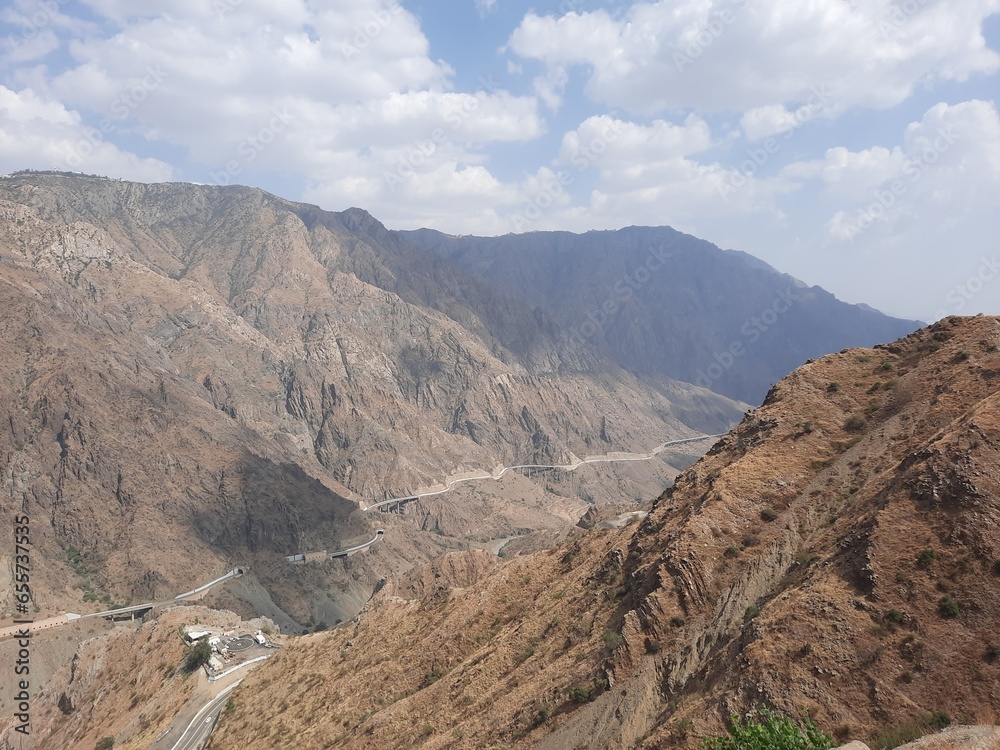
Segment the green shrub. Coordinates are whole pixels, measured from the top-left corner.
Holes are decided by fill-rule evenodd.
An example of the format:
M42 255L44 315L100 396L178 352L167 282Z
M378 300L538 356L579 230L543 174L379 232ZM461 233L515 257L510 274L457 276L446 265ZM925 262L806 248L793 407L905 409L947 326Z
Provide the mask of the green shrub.
M624 641L623 637L618 633L612 630L605 630L602 636L605 650L610 653L614 652L623 645Z
M592 700L591 690L589 688L582 686L575 686L569 689L569 697L573 702L580 703L585 703Z
M759 721L748 720L744 724L738 716L731 717L729 735L703 739L701 745L702 750L829 750L833 745L830 737L818 729L808 715L801 723L767 710L761 710Z
M208 662L212 654L212 648L204 638L186 649L184 659L181 665L182 672L191 673L195 671L200 667Z
M834 393L839 391L840 389L839 383L835 382L831 382L827 387L827 391L830 393Z
M95 750L111 750L114 746L114 738L107 736L98 741L95 746Z
M723 554L726 558L734 558L738 556L740 552L739 548L733 545L726 548Z
M939 612L941 616L948 619L952 619L958 617L960 613L960 607L957 601L950 595L945 595L939 600L938 605Z
M936 556L936 553L931 549L925 549L918 554L916 560L916 564L918 568L925 569L929 568Z
M886 622L895 625L901 624L904 618L903 613L895 609L890 609L885 613L884 618Z
M760 516L762 520L769 523L774 521L778 518L778 514L774 510L770 509L765 509L760 512Z
M875 750L890 750L948 726L951 722L950 716L946 712L937 711L932 713L919 715L882 730L872 738L868 744Z

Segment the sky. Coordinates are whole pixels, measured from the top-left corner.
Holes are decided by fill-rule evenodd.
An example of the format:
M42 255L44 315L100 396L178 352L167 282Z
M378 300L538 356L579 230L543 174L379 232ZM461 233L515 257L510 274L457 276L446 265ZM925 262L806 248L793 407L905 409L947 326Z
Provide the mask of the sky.
M136 180L250 185L336 211L361 206L393 230L427 226L454 234L496 235L554 229L577 231L665 224L728 248L746 251L849 302L864 302L893 315L929 321L951 314L1000 313L1000 0L687 0L620 2L593 0L323 0L83 0L6 0L0 9L0 174L25 169L78 171Z

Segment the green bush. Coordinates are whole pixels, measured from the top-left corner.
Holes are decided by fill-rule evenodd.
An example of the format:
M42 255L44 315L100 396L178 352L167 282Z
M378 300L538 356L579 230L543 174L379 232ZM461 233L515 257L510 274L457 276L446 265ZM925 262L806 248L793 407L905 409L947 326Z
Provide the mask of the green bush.
M104 737L98 741L95 747L95 750L111 750L114 746L114 737Z
M589 688L581 686L574 686L569 691L569 699L577 703L585 703L593 699Z
M940 615L945 618L950 619L958 617L960 613L960 607L957 601L950 595L945 595L939 600L938 605Z
M183 672L190 673L196 671L199 667L207 663L212 654L212 649L206 640L201 640L186 649L184 660L181 666Z
M916 564L918 568L925 569L929 568L936 556L936 553L931 549L925 549L918 554L916 560Z
M801 723L767 710L761 710L759 722L748 719L744 724L738 716L732 716L728 736L723 736L703 739L701 745L702 750L829 750L833 745L831 738L816 727L811 718L807 715Z

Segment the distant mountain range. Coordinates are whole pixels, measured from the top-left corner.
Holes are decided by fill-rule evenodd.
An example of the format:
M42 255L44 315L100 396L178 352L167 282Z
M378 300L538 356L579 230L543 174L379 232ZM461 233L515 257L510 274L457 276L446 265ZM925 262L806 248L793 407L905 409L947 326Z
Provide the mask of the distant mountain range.
M497 237L453 236L426 229L396 233L401 237L451 260L501 292L522 297L565 330L576 344L593 348L636 376L653 379L667 378L690 382L750 403L758 403L772 384L808 359L851 346L867 346L901 337L921 326L919 322L891 318L866 305L845 304L818 286L810 287L744 252L722 250L707 242L666 227L631 227L615 231L567 232L537 232Z

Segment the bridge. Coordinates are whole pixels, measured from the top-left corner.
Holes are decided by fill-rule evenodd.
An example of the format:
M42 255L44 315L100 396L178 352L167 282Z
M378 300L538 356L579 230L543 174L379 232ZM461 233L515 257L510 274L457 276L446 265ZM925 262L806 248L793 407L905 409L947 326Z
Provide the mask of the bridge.
M363 543L353 546L337 550L331 551L324 550L311 552L293 554L285 557L291 563L300 563L311 561L347 557L349 555L367 548L380 541L385 532L381 529L376 531L375 537Z
M197 588L171 598L127 606L99 612L84 614L68 613L26 623L17 623L11 626L0 628L0 639L17 636L24 630L35 631L56 627L83 619L101 617L110 620L133 619L156 607L176 603L183 600L198 597L209 589L227 580L243 576L246 571L241 567L236 567L225 574Z

